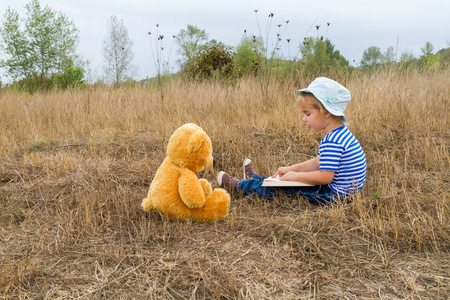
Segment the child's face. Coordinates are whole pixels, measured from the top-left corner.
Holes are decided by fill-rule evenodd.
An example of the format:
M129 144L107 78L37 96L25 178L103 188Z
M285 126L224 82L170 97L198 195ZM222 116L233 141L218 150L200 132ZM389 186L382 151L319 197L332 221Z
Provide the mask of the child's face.
M319 109L316 108L312 105L308 103L302 103L301 108L302 111L304 115L303 120L313 131L320 131L325 130L326 126L328 125L327 119L323 116Z

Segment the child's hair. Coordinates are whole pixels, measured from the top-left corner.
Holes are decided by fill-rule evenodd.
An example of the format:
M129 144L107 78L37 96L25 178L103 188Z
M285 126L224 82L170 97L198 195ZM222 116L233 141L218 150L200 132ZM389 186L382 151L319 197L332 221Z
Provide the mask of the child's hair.
M321 102L311 93L304 92L299 95L296 103L298 107L302 107L303 105L308 104L312 105L314 108L318 109L323 116L325 115L325 112L328 112ZM331 113L332 118L333 118L337 121L343 124L347 123L346 122L343 116L336 116L332 114Z

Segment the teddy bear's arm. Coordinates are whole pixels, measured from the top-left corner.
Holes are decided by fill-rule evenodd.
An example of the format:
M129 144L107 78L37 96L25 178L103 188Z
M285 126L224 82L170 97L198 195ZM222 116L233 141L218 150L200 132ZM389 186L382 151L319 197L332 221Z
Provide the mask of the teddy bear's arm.
M203 206L205 202L205 197L203 188L200 182L195 173L187 169L185 169L182 173L179 179L178 184L179 193L182 200L189 208L198 208Z

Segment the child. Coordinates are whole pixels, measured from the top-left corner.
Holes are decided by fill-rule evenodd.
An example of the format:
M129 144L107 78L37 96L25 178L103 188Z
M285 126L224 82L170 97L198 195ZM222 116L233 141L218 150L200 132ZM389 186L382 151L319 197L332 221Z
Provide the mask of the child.
M317 158L287 167L280 167L273 176L281 176L280 180L297 181L313 185L314 186L290 187L263 187L262 183L265 178L258 175L253 168L251 161L247 158L244 162L244 180L239 180L224 172L219 173L217 179L220 186L231 192L240 191L247 195L254 194L270 198L275 196L280 191L290 194L296 194L307 198L314 204L328 204L344 198L354 196L357 191L362 189L366 174L366 160L363 150L358 141L345 125L346 119L344 111L351 98L351 94L345 87L333 80L323 77L318 77L308 87L297 91L298 96L297 105L304 114L303 121L314 131L324 131L325 135L320 144Z

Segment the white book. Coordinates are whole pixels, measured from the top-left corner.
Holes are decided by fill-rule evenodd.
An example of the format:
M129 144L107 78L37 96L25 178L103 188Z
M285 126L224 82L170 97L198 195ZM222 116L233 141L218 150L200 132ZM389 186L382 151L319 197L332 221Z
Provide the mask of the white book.
M277 177L267 177L263 182L262 186L269 187L287 187L306 186L313 186L313 185L300 182L296 181L281 181L279 176L275 176Z

